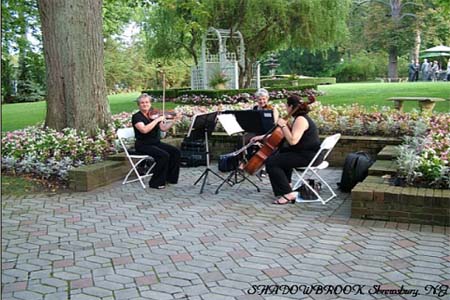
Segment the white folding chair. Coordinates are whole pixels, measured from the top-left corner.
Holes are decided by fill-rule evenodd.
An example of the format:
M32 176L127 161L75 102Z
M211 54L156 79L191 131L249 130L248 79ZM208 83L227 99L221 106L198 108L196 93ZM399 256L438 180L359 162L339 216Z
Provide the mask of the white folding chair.
M118 138L125 153L129 162L130 162L131 168L122 183L123 184L139 181L145 190L146 186L142 180L153 175L151 172L156 163L152 157L148 155L140 155L134 151L128 149L126 141L128 139L132 139L134 143L135 134L134 136L134 130L131 126L127 128L122 128L118 129L117 134ZM141 163L144 164L149 160L153 163L151 165L144 175L140 175L137 168ZM133 171L136 176L136 179L128 180Z
M294 185L292 190L297 190L303 183L316 195L317 199L311 200L300 199L300 193L297 197L297 202L320 202L323 204L325 204L332 199L337 196L333 189L331 187L318 173L318 171L325 169L330 165L326 160L326 159L340 138L342 134L335 134L324 139L324 140L321 144L320 148L316 154L307 167L294 168L293 173L298 179ZM328 189L331 193L331 196L325 199L309 184L305 177L309 172L321 181ZM317 163L323 154L322 162L316 166Z

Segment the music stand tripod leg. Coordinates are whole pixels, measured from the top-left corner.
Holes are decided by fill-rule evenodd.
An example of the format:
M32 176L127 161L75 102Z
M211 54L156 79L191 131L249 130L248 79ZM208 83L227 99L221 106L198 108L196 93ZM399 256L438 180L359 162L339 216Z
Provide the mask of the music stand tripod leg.
M217 188L215 192L215 194L218 194L219 191L222 186L226 183L227 183L231 186L233 186L235 184L231 178L235 175L235 171L232 171L222 182Z
M208 167L199 178L195 181L194 185L196 185L203 177L203 180L202 185L200 190L200 194L202 193L205 185L207 181L207 178L210 172L225 182L226 179L225 179L221 176Z
M196 185L203 177L202 187L201 185L200 194L202 194L203 193L204 187L206 184L209 173L210 172L222 180L224 180L225 179L210 168L210 158L208 140L208 132L205 128L205 136L206 156L206 160L207 166L206 168L200 177L195 181L194 185Z
M241 177L242 175L243 179L242 181L246 180L247 181L253 185L257 190L257 192L260 192L260 190L258 186L245 175L244 171L240 171L241 173Z

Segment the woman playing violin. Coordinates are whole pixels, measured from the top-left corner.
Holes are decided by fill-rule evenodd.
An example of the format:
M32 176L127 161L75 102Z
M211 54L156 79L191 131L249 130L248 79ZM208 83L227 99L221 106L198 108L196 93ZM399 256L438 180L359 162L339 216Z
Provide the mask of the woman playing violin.
M286 107L287 114L297 109L292 115L294 119L291 126L288 126L287 121L281 118L278 119L277 124L281 129L283 133L286 146L281 148L278 152L268 158L265 162L266 170L268 174L274 194L279 197L273 204L281 204L294 203L298 192L293 192L290 183L293 168L307 166L320 148L320 142L317 127L307 114L310 110L309 105L315 101L314 97L310 96L308 101L303 101L298 95L292 95L287 98ZM260 140L262 136L251 138L253 142Z
M261 88L256 91L255 96L258 104L253 107L253 110L273 110L274 122L276 123L278 119L278 111L273 106L269 104L269 94L267 90L263 88Z
M151 97L144 93L139 96L137 100L139 108L139 112L135 113L132 117L132 122L136 139L135 144L135 148L137 152L152 156L155 160L156 164L152 171L153 175L149 183L149 187L160 189L165 188L166 183L176 184L178 182L180 165L180 151L175 147L160 141L161 131L166 132L175 123L166 121L164 116L155 115L151 108Z
M278 119L279 115L278 110L269 103L269 97L270 99L269 93L266 89L260 88L255 92L256 104L252 109L255 110L273 110L273 115L274 123L276 123ZM248 144L250 140L253 140L253 138L260 139L264 136L264 134L258 136L257 133L249 132L244 135L244 145ZM253 145L248 151L250 156L254 154L259 148ZM265 176L265 171L263 168L260 173L260 176ZM239 145L240 149L243 145Z

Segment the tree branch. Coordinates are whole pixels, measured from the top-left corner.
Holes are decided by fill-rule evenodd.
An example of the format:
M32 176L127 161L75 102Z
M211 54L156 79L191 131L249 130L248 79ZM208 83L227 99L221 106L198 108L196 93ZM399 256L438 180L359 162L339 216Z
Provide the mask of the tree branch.
M402 9L407 6L411 5L419 7L422 6L413 2L405 2L407 3L403 3L401 6L401 10Z
M407 16L412 17L415 19L418 17L414 14L410 13L405 13L398 19L400 20L404 18L405 17L409 17Z

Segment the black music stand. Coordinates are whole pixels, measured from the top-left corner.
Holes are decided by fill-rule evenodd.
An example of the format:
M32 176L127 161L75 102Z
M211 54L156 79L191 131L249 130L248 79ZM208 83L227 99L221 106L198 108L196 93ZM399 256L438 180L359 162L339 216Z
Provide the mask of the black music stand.
M273 128L274 122L273 110L229 110L222 113L225 114L231 114L235 115L237 121L242 128L246 132L250 132L255 133L258 135L265 134Z
M214 130L216 123L217 115L217 111L212 113L198 114L194 116L190 127L188 132L187 137L193 136L197 138L201 138L201 134L204 133L205 144L206 154L206 168L199 178L195 181L194 186L203 178L202 187L201 185L200 194L201 194L207 181L208 175L210 172L224 181L224 178L210 168L210 156L208 140L208 136L210 136Z
M273 123L273 111L242 110L237 110L235 111L226 111L222 114L231 114L235 115L237 121L244 131L249 132L254 132L258 134L262 134L266 133L263 124L264 111L268 113L272 119L272 125ZM238 163L238 167L229 174L222 182L218 187L215 192L217 194L222 186L226 183L232 185L240 183L246 181L253 185L259 193L261 189L246 175L244 170L239 167L240 163ZM244 157L244 151L251 145L249 144L238 150L232 153L238 156L238 161L243 163ZM267 114L266 117L270 117Z

